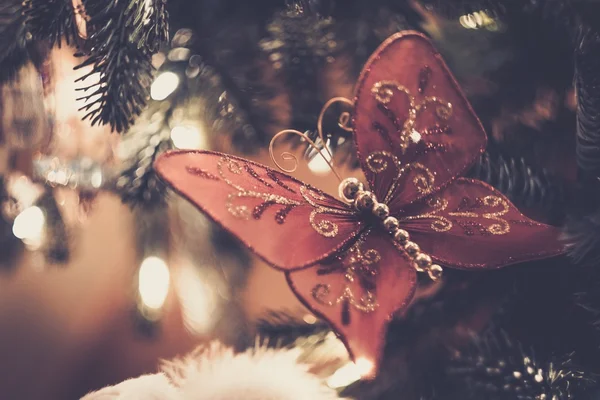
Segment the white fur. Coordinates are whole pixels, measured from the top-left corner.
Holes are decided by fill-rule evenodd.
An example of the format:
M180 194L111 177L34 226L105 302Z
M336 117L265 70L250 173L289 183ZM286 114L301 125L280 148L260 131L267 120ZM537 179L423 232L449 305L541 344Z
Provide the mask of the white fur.
M337 393L323 384L319 378L308 372L308 366L298 363L299 350L295 350L260 347L236 354L233 350L217 343L213 343L182 360L165 365L165 371L179 387L185 400L339 400Z
M217 342L199 349L182 359L165 363L163 367L164 374L148 375L126 381L113 387L109 387L88 395L81 400L263 400L340 400L336 391L324 385L321 379L308 371L308 366L298 363L298 357L302 351L291 349L274 349L261 346L238 354Z
M81 400L184 400L176 387L172 385L164 374L160 373L161 374L147 375L125 381L117 385L102 389L84 396Z

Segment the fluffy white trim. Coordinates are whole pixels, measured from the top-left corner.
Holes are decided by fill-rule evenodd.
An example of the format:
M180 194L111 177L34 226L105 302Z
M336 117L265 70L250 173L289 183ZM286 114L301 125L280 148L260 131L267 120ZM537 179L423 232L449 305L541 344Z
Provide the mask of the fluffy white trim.
M275 349L262 346L236 354L233 350L218 343L214 343L206 347L201 348L183 360L177 360L165 365L164 370L170 378L180 389L184 400L338 400L339 398L336 391L324 385L318 377L308 372L308 366L298 363L299 350L290 349Z
M142 376L85 396L82 400L263 400L340 400L336 391L326 386L320 378L309 372L309 367L298 362L298 358L301 353L298 349L276 349L259 346L241 353L236 353L231 349L216 342L198 349L183 359L166 362L163 366L164 373Z
M105 388L96 392L91 393L83 397L81 400L183 400L177 388L172 385L164 374L145 375L134 379L127 380L117 385Z

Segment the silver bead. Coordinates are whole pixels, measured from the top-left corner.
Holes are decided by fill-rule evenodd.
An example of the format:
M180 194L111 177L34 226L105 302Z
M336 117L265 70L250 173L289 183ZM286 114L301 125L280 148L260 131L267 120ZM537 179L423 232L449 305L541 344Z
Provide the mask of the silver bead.
M390 210L389 212L389 208L386 204L382 203L378 203L374 206L373 210L373 214L377 217L381 219L385 219L389 216Z
M426 254L423 253L419 253L415 258L415 263L422 269L426 269L430 267L432 263L432 260L430 256Z
M410 239L410 235L409 234L406 230L403 229L399 229L395 231L394 236L394 240L399 243L403 245Z
M436 264L433 264L428 270L428 274L431 280L436 281L442 277L443 270L442 267Z
M408 241L404 246L404 248L408 255L415 258L420 251L420 247L416 243Z
M357 194L355 202L355 207L360 211L372 211L376 203L376 197L372 192L364 191Z
M386 218L385 218L383 222L383 224L386 230L390 232L392 232L396 231L399 227L399 222L397 218L390 216Z
M343 180L340 184L338 188L338 193L340 198L347 202L351 202L354 200L358 193L364 190L363 184L356 178L351 177Z

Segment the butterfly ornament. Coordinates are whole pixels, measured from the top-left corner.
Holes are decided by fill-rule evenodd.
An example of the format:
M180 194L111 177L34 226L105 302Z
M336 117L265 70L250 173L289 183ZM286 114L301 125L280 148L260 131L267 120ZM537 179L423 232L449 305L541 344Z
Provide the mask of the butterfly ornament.
M389 37L368 60L357 82L350 116L344 119L352 131L361 167L367 181L365 185L356 178L345 178L339 185L339 200L308 184L269 167L238 157L210 151L174 151L163 154L155 163L155 170L167 184L240 240L267 263L285 272L289 286L307 308L330 323L346 346L352 359L367 368L363 371L366 377L374 376L380 363L387 324L393 315L406 309L415 295L418 273L424 273L434 280L441 279L444 267L471 270L493 269L520 262L554 256L563 252L558 230L525 217L507 198L484 182L460 177L478 158L486 146L486 135L481 124L446 65L429 40L420 33L408 31Z

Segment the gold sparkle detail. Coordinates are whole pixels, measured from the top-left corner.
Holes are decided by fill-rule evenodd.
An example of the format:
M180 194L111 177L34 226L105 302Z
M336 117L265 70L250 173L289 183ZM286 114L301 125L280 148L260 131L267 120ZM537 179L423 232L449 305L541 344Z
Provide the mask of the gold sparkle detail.
M377 274L378 263L381 259L379 252L373 249L362 250L363 241L359 240L356 244L349 249L344 255L341 261L343 270L345 283L340 294L332 299L332 292L330 284L317 284L312 290L312 297L319 303L323 305L332 307L340 304L346 302L352 307L364 313L370 313L376 310L379 306L375 293L371 290L365 289L363 295L357 296L352 289L351 285L358 279L358 274L365 273ZM340 271L336 268L332 268L331 273Z

